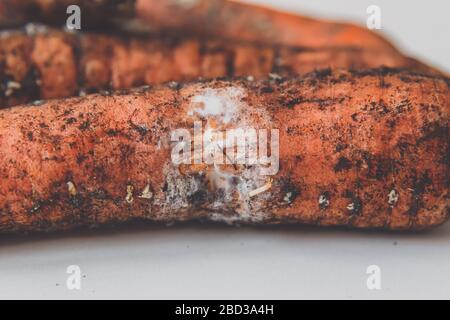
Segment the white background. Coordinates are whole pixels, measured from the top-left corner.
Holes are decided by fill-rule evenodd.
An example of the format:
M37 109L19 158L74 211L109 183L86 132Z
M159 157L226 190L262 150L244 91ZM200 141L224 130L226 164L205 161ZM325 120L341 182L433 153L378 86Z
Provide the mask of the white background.
M139 226L65 234L22 237L0 236L0 298L150 298L154 299L223 298L229 299L250 298L280 299L321 298L367 299L392 298L450 298L450 224L425 233L413 234L368 232L300 227L254 228L232 228L223 226L194 224L170 227L154 226ZM281 8L333 18L347 18L364 23L368 4L377 4L382 8L383 30L407 52L450 71L448 34L450 30L449 1L426 1L369 1L359 0L349 1L323 0L317 1L260 0L264 3L272 3ZM66 267L74 264L80 266L83 275L81 290L69 291L66 286ZM373 263L381 268L382 290L371 291L366 288L366 268Z

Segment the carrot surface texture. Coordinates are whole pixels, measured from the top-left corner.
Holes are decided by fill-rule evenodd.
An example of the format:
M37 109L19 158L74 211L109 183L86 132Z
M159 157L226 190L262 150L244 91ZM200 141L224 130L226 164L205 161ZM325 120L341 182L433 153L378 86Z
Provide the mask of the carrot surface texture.
M322 20L275 10L270 8L247 3L241 1L219 0L201 0L189 1L167 0L137 0L135 6L137 15L157 30L171 29L181 32L191 32L216 37L220 37L273 44L279 44L312 48L342 46L355 46L368 49L387 50L393 50L394 46L382 36L366 28L349 23Z
M143 219L168 222L198 219L256 224L289 223L397 230L418 230L440 225L448 219L448 144L449 78L383 68L360 71L334 71L330 73L315 73L301 77L254 81L238 79L207 81L175 86L169 85L59 100L51 100L39 106L18 106L0 111L0 232L65 230L81 226L92 226ZM243 144L245 153L256 157L233 157ZM229 139L229 132L237 133L237 140ZM253 141L252 132L258 135Z
M231 41L217 41L193 38L132 37L128 38L94 33L68 33L39 26L28 26L27 32L21 30L0 32L0 108L42 99L65 97L96 92L102 90L125 89L137 86L158 84L171 81L191 81L199 78L208 79L222 77L240 76L261 79L267 78L271 74L276 77L309 73L317 69L338 68L360 69L377 67L383 65L388 67L407 68L418 71L427 71L428 67L399 53L348 47L310 49L285 46L273 46Z
M82 15L83 30L91 30L117 28L140 19L141 27L147 26L149 31L174 31L179 34L194 34L225 38L236 40L254 41L272 45L277 44L314 48L342 46L354 46L368 49L391 50L396 49L389 41L380 35L366 28L349 23L321 20L297 14L286 13L269 8L239 1L219 0L194 0L190 1L168 0L123 0L115 1L103 0L99 1L83 0L0 0L0 23L16 25L31 22L38 22L60 26L65 25L68 17L66 10L69 5L77 5L81 9Z

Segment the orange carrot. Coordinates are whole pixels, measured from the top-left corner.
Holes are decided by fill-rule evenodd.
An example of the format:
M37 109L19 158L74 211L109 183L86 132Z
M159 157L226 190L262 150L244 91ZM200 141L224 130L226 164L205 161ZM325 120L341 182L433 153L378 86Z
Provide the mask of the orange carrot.
M155 28L176 30L180 32L191 32L210 36L261 42L268 44L280 44L294 46L316 48L342 46L352 46L382 50L391 50L395 47L380 35L365 28L348 23L320 20L298 15L277 11L273 9L240 2L225 0L200 0L188 1L166 0L136 0L136 13Z
M167 222L200 219L260 224L279 223L302 223L326 226L349 226L358 228L423 229L441 224L449 218L448 197L448 157L449 153L448 116L450 102L449 79L388 69L377 69L354 72L318 73L298 78L267 81L232 80L194 83L179 87L167 86L109 95L89 95L85 97L49 101L39 106L21 106L0 110L0 232L54 230L144 219ZM194 126L200 124L204 128L212 128L218 132L241 128L270 131L270 158L275 169L267 174L262 173L261 163L232 163L218 164L205 161L205 150L199 162L175 162L172 154L180 139L173 139L174 130L181 129L195 136ZM183 144L193 142L183 138Z
M89 33L66 33L54 30L44 30L33 34L27 34L23 32L0 32L0 106L9 106L35 100L70 96L103 90L122 89L143 85L156 84L171 81L191 81L200 77L205 79L236 76L250 76L256 79L265 79L271 73L280 76L304 74L318 69L337 68L361 69L384 65L389 67L408 68L418 71L427 69L427 67L396 52L360 49L351 47L308 49L283 46L271 46L238 42L205 40L192 38L168 39L141 37L126 38Z

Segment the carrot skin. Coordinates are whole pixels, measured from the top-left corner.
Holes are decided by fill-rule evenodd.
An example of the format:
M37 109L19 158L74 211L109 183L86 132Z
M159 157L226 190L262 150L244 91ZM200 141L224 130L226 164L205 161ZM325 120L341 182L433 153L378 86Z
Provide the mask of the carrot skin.
M188 4L175 0L136 0L136 14L157 30L171 29L182 32L191 32L208 36L259 42L269 44L278 44L303 47L315 48L339 46L354 46L368 49L387 50L391 51L395 48L390 42L378 34L368 29L353 24L321 20L279 11L269 8L237 1L221 0L201 0L193 1Z
M83 15L83 30L107 30L111 28L121 28L121 25L135 21L139 18L148 25L150 31L163 31L172 30L179 34L199 34L236 40L255 41L271 45L276 44L315 48L332 46L355 46L368 49L386 50L390 51L395 49L392 44L381 36L365 28L348 23L319 20L300 15L291 14L264 7L236 1L222 0L198 0L194 1L162 0L131 0L109 1L73 0L44 1L40 0L1 0L0 5L0 26L10 24L15 25L31 22L39 22L59 26L65 25L68 17L66 10L68 6L73 5L79 6Z
M398 53L374 50L365 50L349 47L310 49L281 46L272 46L238 42L215 41L191 38L174 39L170 41L156 38L140 37L125 38L92 33L71 34L50 29L30 34L18 31L0 33L0 106L6 107L35 100L74 96L80 93L90 93L102 90L125 89L136 86L157 84L172 81L192 81L198 78L209 79L218 77L251 76L256 79L265 79L270 72L285 76L304 74L318 69L335 68L349 68L356 69L377 67L383 65L388 67L407 68L418 71L427 71L427 67Z
M21 106L0 110L0 232L64 230L82 226L91 226L142 219L165 222L204 219L257 224L290 223L396 230L417 230L439 225L448 220L448 114L450 101L449 79L390 69L376 69L367 71L318 73L303 77L269 81L221 80L188 84L181 87L164 86L106 95L96 94L83 97L49 101L39 106ZM171 158L173 147L170 136L173 130L183 128L191 131L196 121L221 131L238 127L279 130L279 171L273 176L260 175L256 165L174 164ZM218 112L205 113L211 100L233 112L226 117Z
M82 16L82 28L106 29L115 25L113 20L117 19L121 19L125 21L131 19L135 16L134 0L124 0L114 1L104 0L100 1L84 0L59 0L55 1L41 0L0 0L0 27L16 26L24 23L35 22L39 22L51 25L61 26L65 25L68 18L67 8L72 5L77 5L80 9Z

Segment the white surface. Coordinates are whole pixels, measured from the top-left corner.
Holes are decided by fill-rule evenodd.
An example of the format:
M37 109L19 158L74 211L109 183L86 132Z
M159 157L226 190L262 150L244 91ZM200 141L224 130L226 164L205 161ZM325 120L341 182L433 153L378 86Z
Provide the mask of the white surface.
M345 299L414 298L450 298L450 224L430 232L418 234L381 233L297 227L258 228L239 228L193 225L170 227L145 227L67 235L9 239L1 238L0 253L0 298L89 298L214 299L218 298L231 299L282 299L341 298ZM66 270L69 265L79 265L82 275L81 290L68 290L66 286ZM369 265L378 265L381 270L381 291L368 291L366 284L367 277L366 270Z
M150 298L154 299L221 298L237 299L242 298L294 299L307 298L450 298L450 224L426 233L415 234L381 233L308 228L233 228L194 224L168 228L151 226L138 228L134 227L66 235L47 235L13 238L0 236L0 298ZM447 17L450 1L368 1L362 0L346 1L326 0L316 1L260 0L265 3L276 2L279 7L329 17L348 17L364 23L366 15L365 10L368 4L380 4L383 14L383 28L408 51L450 70L448 33L450 21ZM81 290L69 291L66 286L66 268L70 265L79 265L83 274ZM374 264L381 268L382 291L369 291L366 286L366 267Z

